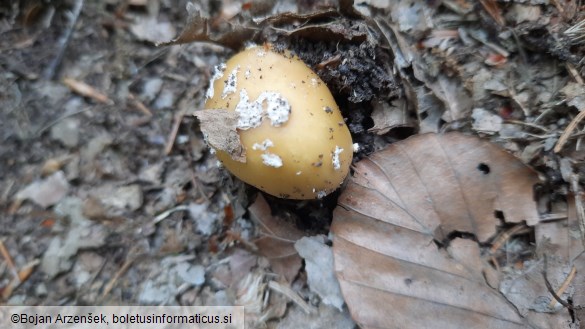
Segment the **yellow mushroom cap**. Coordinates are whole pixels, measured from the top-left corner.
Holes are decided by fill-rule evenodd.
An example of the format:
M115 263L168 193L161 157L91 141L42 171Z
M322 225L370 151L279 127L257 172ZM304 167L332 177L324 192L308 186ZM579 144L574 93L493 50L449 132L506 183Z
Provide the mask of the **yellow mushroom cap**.
M294 199L310 199L321 198L338 188L348 174L353 154L353 146L351 136L332 94L322 80L299 58L289 53L277 53L269 47L251 47L237 54L216 69L207 93L206 110L222 109L238 112L238 131L241 143L245 151L245 162L236 161L226 152L217 149L217 156L226 168L241 180L275 196Z

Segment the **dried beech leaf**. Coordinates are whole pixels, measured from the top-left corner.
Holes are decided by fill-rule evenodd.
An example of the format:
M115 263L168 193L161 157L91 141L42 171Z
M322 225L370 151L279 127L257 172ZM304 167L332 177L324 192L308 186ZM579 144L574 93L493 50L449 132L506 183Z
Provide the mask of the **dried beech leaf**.
M200 128L206 139L207 143L217 150L221 150L229 154L233 160L245 163L246 161L246 153L244 148L241 143L237 129L238 113L233 111L218 109L206 110L197 111L193 114L200 120Z
M419 328L423 327L452 328L482 327L487 328L523 328L529 324L501 294L486 283L492 269L480 256L481 251L477 243L471 240L456 239L450 243L447 249L439 249L433 240L442 240L451 232L466 232L474 234L480 241L485 241L495 234L496 226L500 223L495 214L502 214L507 222L526 221L530 226L538 222L538 215L533 197L533 185L539 182L536 174L511 155L494 145L476 138L455 133L445 135L431 134L420 135L392 145L387 149L376 153L356 164L355 173L339 199L332 225L335 267L345 300L356 322L364 328Z
M374 22L380 30L386 41L391 48L395 58L394 63L400 68L405 68L411 66L412 63L416 56L412 44L409 40L406 40L407 37L398 31L397 27L392 24L385 18L375 17Z
M330 22L321 24L307 25L287 31L285 34L288 36L295 36L314 40L345 41L357 42L361 43L367 40L370 36L367 25L360 23L356 23L351 26L346 26L349 24L344 24L340 21L338 22ZM373 39L369 41L374 41Z
M301 14L292 12L288 12L278 13L272 16L254 19L254 23L261 24L268 23L272 25L276 25L291 24L301 21L322 20L332 18L339 17L339 13L335 9L331 8L325 8L322 10L305 14Z
M197 41L212 42L233 49L240 49L251 37L254 33L254 29L238 24L230 24L230 30L215 33L210 28L209 19L202 16L200 11L193 3L188 3L187 8L189 15L187 23L185 27L178 37L170 41L157 43L157 46L165 46L189 43Z
M270 207L262 195L260 193L254 202L248 209L252 219L260 226L261 237L254 241L261 255L269 259L273 271L285 277L288 282L292 282L300 269L302 264L302 259L298 254L294 246L295 242L306 235L292 224L287 222L280 218L272 216Z
M412 127L414 126L408 112L408 106L404 100L396 100L390 105L385 102L377 103L377 102L373 104L373 111L371 116L375 125L367 131L375 133L378 135L383 135L387 133L391 130L398 127Z
M427 85L444 104L447 111L444 113L442 118L447 122L468 118L474 102L459 80L455 78L450 78L443 75L438 76L436 81L427 83Z

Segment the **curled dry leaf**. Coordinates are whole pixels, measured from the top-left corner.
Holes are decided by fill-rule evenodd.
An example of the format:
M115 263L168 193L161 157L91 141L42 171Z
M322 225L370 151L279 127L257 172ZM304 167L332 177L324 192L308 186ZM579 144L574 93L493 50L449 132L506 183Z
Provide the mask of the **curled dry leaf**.
M341 20L337 22L331 22L316 24L306 25L287 31L285 35L306 38L312 40L349 41L354 42L374 41L370 34L368 32L366 24L360 23L346 24Z
M292 224L287 222L280 218L272 216L270 207L262 195L259 194L254 203L248 208L251 217L257 224L260 229L260 237L254 241L260 254L269 259L273 271L285 277L288 282L291 282L297 274L301 267L302 261L294 246L296 241L305 236L303 232L298 229Z
M204 110L195 112L194 114L200 121L200 128L206 139L207 143L217 150L221 150L229 154L233 160L244 163L246 162L246 153L244 148L241 143L239 135L236 128L239 115L239 112L217 109L219 110L209 111Z
M325 8L322 10L318 10L318 11L305 14L301 14L292 12L285 12L270 16L261 18L254 19L254 22L258 24L268 23L274 25L278 25L293 24L299 21L324 20L331 19L339 17L337 10L330 8Z
M408 107L405 101L401 100L392 101L392 104L388 104L384 102L377 102L373 103L372 119L374 122L374 126L367 131L375 133L378 135L383 135L387 133L391 130L398 127L413 127L414 125L409 116Z
M467 328L474 327L497 328L519 328L530 325L485 279L493 277L493 270L482 257L479 245L472 240L458 239L452 240L446 249L439 249L434 241L446 241L451 232L468 232L484 242L494 235L501 216L508 222L526 221L531 226L539 220L533 196L533 185L539 182L536 174L511 155L490 143L457 133L443 135L431 134L420 135L392 145L387 149L376 153L356 164L355 173L340 197L332 225L335 268L345 300L356 322L364 328L412 328L431 327Z
M189 15L187 23L185 27L178 37L170 41L157 43L157 46L164 46L182 44L198 41L211 42L233 49L239 49L249 40L254 33L254 29L238 24L230 24L230 30L219 32L210 29L210 23L208 18L202 16L201 12L194 3L188 3L187 8Z

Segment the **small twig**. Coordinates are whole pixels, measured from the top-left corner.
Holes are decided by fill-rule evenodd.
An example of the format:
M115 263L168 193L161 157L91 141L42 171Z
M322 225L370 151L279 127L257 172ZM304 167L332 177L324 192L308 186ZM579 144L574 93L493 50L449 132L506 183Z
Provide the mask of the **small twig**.
M533 124L535 124L541 120L547 115L551 113L554 113L554 110L551 108L549 108L541 113L535 120L534 118Z
M180 125L185 114L185 110L182 110L175 116L171 132L167 141L167 143L165 147L165 155L169 155L171 153Z
M114 103L109 97L88 84L87 83L70 78L64 78L62 82L74 92L80 94L81 96L88 97L95 100L95 101L109 105L113 105Z
M173 213L179 211L188 211L189 207L184 205L181 205L165 211L154 218L153 223L153 224L157 224L168 217L169 216Z
M101 298L102 300L108 295L115 285L119 279L123 275L128 271L136 259L138 259L138 256L134 256L133 258L127 259L120 269L116 272L112 278L106 285L102 294Z
M145 106L144 103L139 100L133 93L129 93L128 97L136 108L147 116L150 117L154 116L153 115L152 111L149 110L148 107Z
M6 247L3 240L0 240L0 253L6 261L10 270L15 278L18 278L18 271L11 256Z
M80 110L70 113L64 115L56 119L43 127L39 130L36 132L37 136L41 135L43 132L55 125L63 120L76 115L84 112L88 110L90 108L86 108L81 110Z
M184 83L188 83L189 80L185 77L181 75L172 73L170 72L165 72L163 76L166 78L174 80L180 82Z
M576 68L570 63L568 62L566 62L566 66L568 71L578 84L583 85L585 84L584 80L583 79L580 75ZM583 31L584 36L585 35L585 31ZM583 22L585 23L585 19Z
M33 272L34 268L40 263L40 259L35 259L24 266L10 282L2 291L2 299L7 300L12 294L15 289L19 287L22 283L28 279Z
M581 111L570 123L563 132L554 148L554 153L559 153L562 149L572 133L577 126L585 117L585 111Z
M317 313L316 309L307 303L295 292L290 288L279 283L275 281L268 281L268 287L273 290L283 295L288 298L295 303L304 310L306 314L315 314Z
M554 290L549 281L547 277L547 257L548 256L544 255L544 264L543 268L542 273L545 283L546 286L549 292L553 296L554 300L555 300L565 307L571 310L573 310L573 306L568 303L560 298ZM552 300L550 305L549 303L549 306L554 305ZM570 274L569 277L571 276Z
M541 215L540 221L542 222L549 221L566 220L568 217L566 213L552 213L550 214L545 214Z
M505 120L504 123L509 124L516 124L525 126L537 129L542 131L549 134L550 130L546 128L533 123L521 121L519 120Z
M492 254L496 252L509 238L516 234L525 228L525 225L521 224L516 225L510 229L501 233L494 241L490 250Z
M70 15L69 23L66 28L65 32L59 40L58 45L59 47L56 55L46 68L43 73L43 77L48 80L52 80L54 77L57 69L61 63L64 56L65 51L70 41L73 34L73 31L80 15L83 6L84 0L76 0L72 11Z
M560 296L564 293L575 276L576 272L576 268L573 265L570 272L563 282L561 286L556 293L558 295L556 296ZM556 306L557 300L554 300L549 304L549 308L553 309Z

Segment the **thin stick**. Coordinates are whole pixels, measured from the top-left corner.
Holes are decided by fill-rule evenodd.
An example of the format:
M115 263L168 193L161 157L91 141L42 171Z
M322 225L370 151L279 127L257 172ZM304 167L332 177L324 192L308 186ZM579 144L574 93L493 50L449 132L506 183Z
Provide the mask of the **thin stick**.
M6 261L14 277L17 278L19 277L18 272L18 271L10 254L4 244L3 240L0 240L0 253Z
M149 117L153 117L153 113L144 105L144 103L139 100L133 93L129 93L128 97L133 103L136 108L143 113Z
M111 280L107 283L101 296L102 300L108 295L115 285L119 279L124 274L129 270L131 266L137 258L138 257L134 257L130 259L125 261L125 262L122 266L114 275Z
M547 257L548 256L544 255L544 264L543 268L542 273L545 283L546 286L549 292L553 296L554 300L558 301L560 304L567 308L572 310L574 308L570 304L560 298L554 290L551 285L547 277L546 270L547 272Z
M81 95L81 96L88 97L97 101L98 102L103 103L109 105L113 105L114 103L107 95L99 91L95 88L87 83L70 78L64 78L62 82L74 92Z
M269 281L268 286L271 289L285 296L295 303L304 310L306 314L315 314L316 312L315 308L310 305L303 300L298 294L288 287L281 284L275 281Z
M69 23L66 28L64 35L59 39L59 46L58 51L56 55L51 62L44 71L43 77L48 80L52 80L58 67L61 63L64 56L65 51L71 39L73 32L75 26L77 22L83 6L84 0L76 0L72 11L70 17Z
M40 135L45 131L51 127L55 125L65 119L71 117L89 110L89 108L85 108L85 109L80 110L70 113L64 115L51 122L45 126L43 127L38 131L37 130L37 135Z
M567 62L566 65L568 71L578 84L583 85L585 84L584 80L582 78L577 70L571 63ZM583 32L584 36L585 34L585 29Z
M167 141L167 143L165 147L165 155L169 155L171 152L181 123L185 113L186 112L182 110L175 116L171 132Z
M3 290L1 295L2 299L7 300L12 294L15 289L19 287L22 283L28 279L33 272L36 266L40 263L40 259L35 259L29 263L24 266Z
M562 149L569 138L571 134L577 126L585 117L585 111L581 111L570 123L564 131L554 148L554 153L559 153Z
M560 288L556 291L557 296L561 296L564 293L575 276L576 272L576 270L575 266L573 266L569 274L562 284ZM555 299L550 302L549 307L549 308L553 309L556 305L558 301Z
M522 224L518 224L508 230L503 232L497 237L493 243L491 249L490 247L490 252L493 253L495 252L511 237L526 227Z
M509 124L515 124L522 125L540 130L546 133L550 132L550 130L546 128L536 124L528 122L524 122L519 120L505 120L504 123Z
M153 224L156 224L160 222L165 219L173 213L177 211L188 211L189 209L189 207L184 205L181 205L176 207L165 211L155 217L153 221Z

